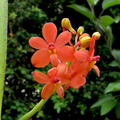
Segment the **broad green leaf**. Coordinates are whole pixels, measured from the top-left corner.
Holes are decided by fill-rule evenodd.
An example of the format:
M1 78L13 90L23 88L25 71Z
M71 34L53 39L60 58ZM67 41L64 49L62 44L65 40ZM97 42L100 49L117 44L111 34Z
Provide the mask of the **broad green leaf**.
M113 49L112 52L113 55L117 61L120 61L120 50Z
M72 4L67 6L67 7L71 8L82 14L91 20L94 20L94 17L91 11L87 8L83 6L75 4Z
M115 108L115 112L118 120L119 118L120 120L120 101L118 101Z
M117 103L115 99L110 99L112 100L109 100L105 102L101 105L101 115L104 115L111 111L116 105Z
M114 97L112 95L108 94L103 96L99 99L99 100L92 105L91 108L94 108L100 106L105 102L110 100L114 100Z
M104 10L111 7L116 5L120 5L120 0L104 0L102 3L102 9Z
M116 61L115 60L113 61L109 64L109 66L114 67L120 67L120 64Z
M120 82L113 82L109 83L105 90L105 93L113 92L118 91L120 91Z
M100 24L105 27L109 26L110 25L115 22L113 18L112 17L108 15L103 15L105 16L101 16L100 19Z

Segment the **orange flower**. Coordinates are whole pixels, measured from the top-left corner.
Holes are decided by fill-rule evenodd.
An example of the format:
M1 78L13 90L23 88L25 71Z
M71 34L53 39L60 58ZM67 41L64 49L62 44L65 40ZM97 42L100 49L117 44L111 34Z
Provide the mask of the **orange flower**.
M60 63L60 60L64 62L68 62L73 60L74 56L73 53L74 55L74 49L72 47L65 45L65 44L69 42L71 38L72 37L70 32L66 31L62 32L56 39L57 33L57 29L55 25L54 24L50 22L51 23L47 23L43 26L42 31L42 32L44 39L43 39L40 37L32 37L29 41L30 46L34 47L32 48L41 49L37 51L33 54L33 55L31 59L32 64L36 67L43 67L49 64L49 62L51 62L53 67L56 66L57 66L58 63Z
M33 72L33 76L35 80L39 83L44 84L46 84L43 88L41 93L42 99L46 99L50 97L54 91L58 94L60 98L63 98L64 96L64 91L62 85L68 84L69 80L66 73L67 73L68 69L67 65L65 63L61 63L59 64L57 65L59 66L51 68L47 73L47 75L42 73L43 72L35 71Z
M96 39L97 41L97 36L95 35L93 35L90 41L90 47L88 52L88 50L84 50L80 49L79 51L76 51L74 55L77 61L79 61L80 65L82 64L84 68L83 72L85 73L82 75L86 76L87 75L89 71L91 71L92 68L94 68L99 78L100 74L100 72L99 68L95 65L96 61L100 59L100 56L94 56L95 48L94 50L95 44ZM78 69L76 69L80 72L81 71L81 67L78 67Z
M85 68L84 64L81 64L80 61L79 61L75 59L75 61L74 59L70 65L68 73L67 73L70 80L70 81L65 87L66 90L68 87L72 87L76 89L80 88L82 86L86 83L86 79L85 78L83 75L85 70Z

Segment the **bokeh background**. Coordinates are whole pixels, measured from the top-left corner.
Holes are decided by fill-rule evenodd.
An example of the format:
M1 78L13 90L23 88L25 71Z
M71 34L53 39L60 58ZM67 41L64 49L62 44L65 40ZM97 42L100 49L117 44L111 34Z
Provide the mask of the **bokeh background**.
M120 117L119 112L120 114L120 36L120 8L119 10L120 5L116 4L108 8L103 11L103 4L106 0L45 0L8 0L9 4L8 35L7 61L6 75L5 80L5 88L3 101L2 120L17 120L26 113L34 107L41 99L40 94L43 85L36 82L33 79L31 72L36 69L31 63L30 59L35 50L29 46L28 41L30 37L37 36L42 36L41 31L42 26L47 22L51 22L55 23L58 29L58 33L62 32L61 26L61 22L62 18L70 18L72 25L76 30L79 26L84 26L86 32L92 35L93 32L98 31L102 34L101 38L96 42L96 54L101 56L100 60L96 64L100 69L102 75L98 78L94 70L92 70L87 77L87 82L84 86L79 89L75 89L71 88L65 90L65 99L60 99L55 93L48 101L43 108L29 120L63 120L67 119L72 120L73 118L77 120L118 120ZM82 6L90 10L90 4L92 8L93 6L95 14L98 19L91 20L82 13L80 8L76 12L76 8L71 7L69 6L75 4ZM110 24L106 25L109 20L104 23L98 21L101 15L108 15L112 17L115 22L111 22ZM105 107L108 111L101 114L101 107L105 105L102 104L107 101L115 101L110 109L108 104ZM115 84L117 81L119 86L115 89L112 83L110 88L107 88L109 84L114 82ZM44 72L49 69L49 65L47 67L38 69L41 71ZM91 108L91 107L99 98L101 99L95 107ZM112 90L105 93L106 88L108 89L112 89ZM101 11L103 13L100 15ZM107 103L112 104L111 102ZM82 10L85 11L85 9Z

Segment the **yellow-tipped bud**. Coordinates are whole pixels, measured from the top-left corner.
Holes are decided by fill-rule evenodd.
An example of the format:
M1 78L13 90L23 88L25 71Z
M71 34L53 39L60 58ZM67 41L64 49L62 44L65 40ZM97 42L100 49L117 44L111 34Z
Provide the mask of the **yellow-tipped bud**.
M90 36L88 33L84 33L78 38L80 39L84 38L82 37Z
M91 38L90 36L85 36L79 39L80 43L80 47L85 48L89 47Z
M100 38L101 34L98 32L94 32L92 36L94 35L98 38L95 39L98 40Z
M80 35L84 32L84 28L85 27L81 26L77 29L77 33Z
M67 18L63 18L61 22L62 29L63 28L67 29L74 34L76 34L76 32L72 27L70 20Z

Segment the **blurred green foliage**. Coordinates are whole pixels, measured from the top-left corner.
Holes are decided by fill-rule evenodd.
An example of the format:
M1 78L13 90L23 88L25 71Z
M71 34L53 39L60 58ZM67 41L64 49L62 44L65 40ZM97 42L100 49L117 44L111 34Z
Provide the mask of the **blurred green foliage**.
M19 118L33 108L41 99L40 94L43 85L39 84L33 80L31 73L35 68L31 65L30 59L35 50L28 45L28 41L30 37L35 36L41 36L41 29L44 23L49 22L54 22L58 28L58 32L61 32L61 24L60 22L62 18L67 17L70 19L72 24L75 29L81 25L85 27L85 32L91 34L95 31L100 30L102 33L101 39L96 42L96 54L100 54L101 58L97 64L101 71L101 76L98 78L93 70L88 76L86 85L78 89L68 88L70 89L65 90L65 99L60 99L55 93L45 105L41 111L40 111L32 117L32 120L59 120L70 119L74 118L77 120L89 120L87 119L96 120L111 120L111 118L118 119L120 118L119 114L120 108L120 98L119 94L120 88L119 83L120 85L120 52L119 41L120 21L119 23L120 17L119 0L111 0L108 5L107 0L90 0L86 1L72 0L69 1L65 0L58 0L60 1L52 0L44 0L44 2L41 0L9 0L9 10L8 33L7 66L6 73L5 88L3 101L2 120L19 120ZM93 21L94 17L89 5L94 7L95 14L99 21ZM40 68L40 71L45 72L50 66L44 68ZM98 104L94 108L90 109L93 104ZM108 102L112 105L108 107ZM99 105L101 108L101 115L100 112ZM77 13L72 9L76 9ZM74 12L74 15L69 13ZM114 2L118 1L118 4ZM98 100L99 96L101 98ZM105 106L107 106L105 110ZM68 7L73 6L70 8Z

